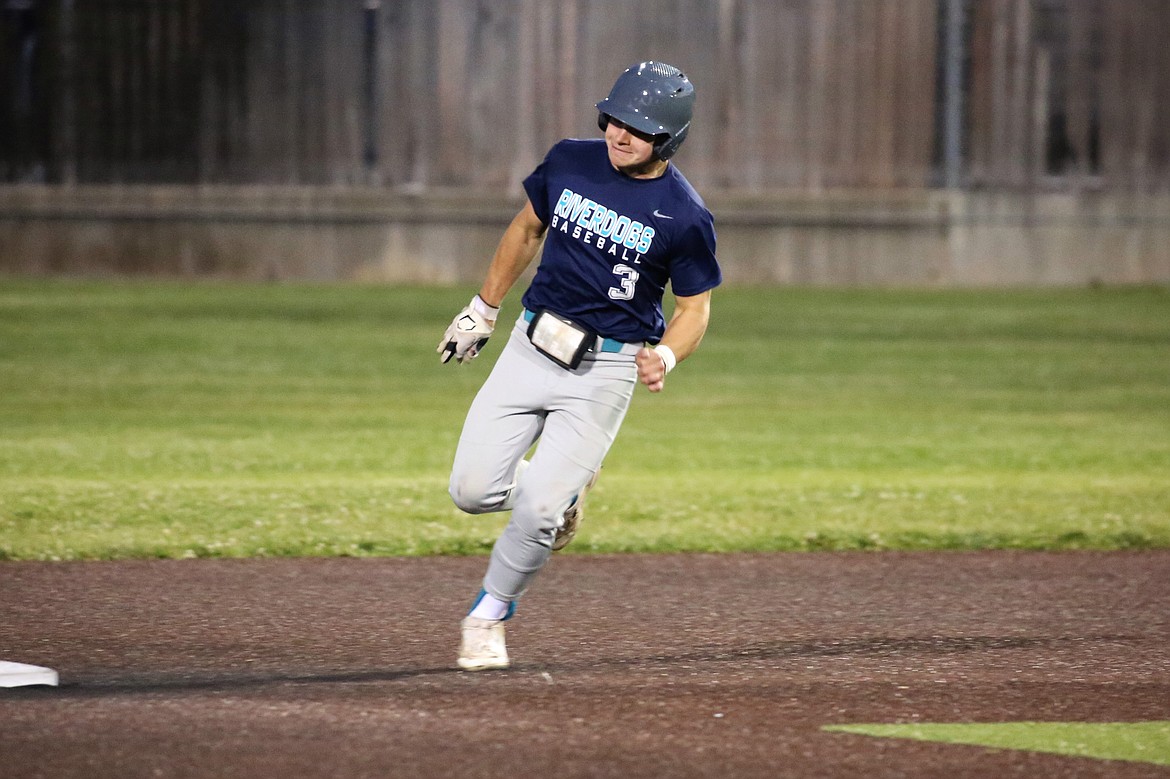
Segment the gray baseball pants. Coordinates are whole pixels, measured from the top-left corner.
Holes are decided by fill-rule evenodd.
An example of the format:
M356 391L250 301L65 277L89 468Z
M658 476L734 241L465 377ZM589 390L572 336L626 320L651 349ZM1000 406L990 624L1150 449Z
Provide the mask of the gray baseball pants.
M589 352L576 370L566 370L537 351L526 336L527 323L519 318L500 357L469 409L454 459L449 490L456 505L465 512L477 514L511 510L511 518L493 548L483 586L491 595L508 602L518 599L547 560L563 514L603 462L627 413L636 383L635 346L629 344L620 352ZM520 461L539 439L528 468L517 473Z

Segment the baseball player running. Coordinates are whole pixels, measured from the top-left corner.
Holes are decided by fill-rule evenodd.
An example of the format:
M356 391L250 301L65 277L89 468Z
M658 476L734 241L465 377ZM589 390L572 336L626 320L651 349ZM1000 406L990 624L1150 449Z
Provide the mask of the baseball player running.
M491 337L504 298L544 244L542 259L522 300L522 311L497 362L470 407L455 454L449 489L456 506L471 514L511 511L510 521L494 544L480 593L462 622L458 664L467 671L509 667L503 623L514 615L516 603L554 551L566 546L580 527L586 493L592 487L625 416L637 382L659 393L670 370L696 350L708 326L711 290L721 283L713 218L696 191L669 160L686 138L692 118L694 88L683 72L667 64L647 60L621 73L607 97L596 104L604 140L563 140L553 146L539 166L523 182L528 201L503 233L479 293L452 321L438 347L442 361L469 362ZM664 320L662 301L668 282L676 303L669 323ZM524 456L539 441L530 459Z

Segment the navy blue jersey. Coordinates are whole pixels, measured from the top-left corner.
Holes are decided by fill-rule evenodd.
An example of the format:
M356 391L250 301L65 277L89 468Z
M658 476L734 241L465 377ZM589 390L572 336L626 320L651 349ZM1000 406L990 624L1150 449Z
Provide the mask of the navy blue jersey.
M715 256L716 238L712 215L698 194L674 165L669 165L663 177L637 180L619 172L609 163L606 143L599 140L562 140L551 149L543 161L523 183L535 213L548 229L540 265L521 301L528 310L550 309L586 326L603 336L630 343L660 341L665 328L662 300L668 281L675 296L694 296L719 285L723 278Z

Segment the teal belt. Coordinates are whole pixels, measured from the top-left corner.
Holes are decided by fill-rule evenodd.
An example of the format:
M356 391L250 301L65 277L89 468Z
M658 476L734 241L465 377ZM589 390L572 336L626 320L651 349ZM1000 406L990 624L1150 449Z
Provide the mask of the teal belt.
M628 345L623 342L614 339L598 337L597 342L591 350L596 352L619 353ZM524 308L523 313L523 317L526 322L531 322L536 313Z

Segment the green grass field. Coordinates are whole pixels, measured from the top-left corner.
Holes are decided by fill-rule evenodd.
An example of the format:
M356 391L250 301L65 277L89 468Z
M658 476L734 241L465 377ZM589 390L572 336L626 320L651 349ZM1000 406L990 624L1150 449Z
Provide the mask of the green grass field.
M823 730L888 738L899 738L1002 749L1044 752L1078 757L1151 763L1170 767L1170 722L1161 721L1101 723L1058 722L953 723L873 724L826 726Z
M1163 288L1002 291L856 291L742 288L716 291L711 329L700 352L672 374L662 396L640 391L591 501L589 519L570 551L1051 548L1170 547L1170 290ZM505 518L463 516L446 496L447 471L467 405L502 347L500 335L471 366L441 366L433 350L447 322L474 290L333 285L243 285L0 279L0 559L78 559L171 556L469 554L486 552ZM511 296L504 317L518 314L518 295Z

